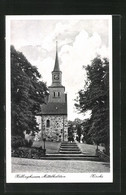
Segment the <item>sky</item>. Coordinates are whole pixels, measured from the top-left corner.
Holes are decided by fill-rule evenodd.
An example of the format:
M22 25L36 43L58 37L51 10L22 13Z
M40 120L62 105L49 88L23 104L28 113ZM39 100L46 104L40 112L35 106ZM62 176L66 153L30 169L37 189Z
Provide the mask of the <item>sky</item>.
M84 70L83 65L91 64L91 60L98 55L109 58L109 54L110 49L109 40L110 34L109 17L97 16L99 17L91 16L93 17L83 16L77 17L69 16L54 16L28 17L15 17L10 21L10 44L14 45L15 49L23 53L31 64L37 67L39 72L42 76L42 80L47 83L47 86L50 86L52 81L52 77L51 73L54 67L55 58L56 50L56 41L58 41L58 53L60 68L62 72L62 83L65 87L67 95L68 101L68 120L73 120L76 118L84 119L90 117L90 112L79 114L74 105L77 94L79 90L84 88L84 85L87 78L85 68Z

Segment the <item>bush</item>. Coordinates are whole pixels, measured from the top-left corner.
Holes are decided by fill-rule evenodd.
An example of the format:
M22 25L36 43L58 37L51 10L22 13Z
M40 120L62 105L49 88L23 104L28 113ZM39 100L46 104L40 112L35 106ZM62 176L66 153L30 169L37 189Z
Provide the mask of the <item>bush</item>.
M15 149L19 147L25 146L25 139L20 136L12 136L11 140L11 144L12 148L16 148Z
M31 140L27 141L29 140L25 140L25 146L27 147L31 147L33 143L33 141Z
M12 157L26 158L41 159L44 155L44 149L43 151L42 147L38 148L34 148L22 147L17 148L19 149L13 150L12 148L11 154L12 152Z
M25 144L27 147L31 147L33 143L33 141L35 137L35 135L34 137L32 130L29 134L25 131L27 130L24 131Z
M96 149L96 154L99 158L101 160L106 162L110 162L110 157L103 152L102 152L98 149Z

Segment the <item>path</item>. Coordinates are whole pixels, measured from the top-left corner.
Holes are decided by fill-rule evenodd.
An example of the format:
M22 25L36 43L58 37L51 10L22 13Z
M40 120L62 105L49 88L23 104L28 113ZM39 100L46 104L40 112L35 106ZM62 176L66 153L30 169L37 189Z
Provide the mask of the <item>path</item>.
M13 156L12 161L12 171L13 173L20 172L28 172L28 173L32 172L47 173L51 172L60 173L60 172L65 173L82 173L99 172L110 172L109 163L103 162L88 161L70 160L72 161L67 160L63 161L65 160L37 160L33 159L15 158Z

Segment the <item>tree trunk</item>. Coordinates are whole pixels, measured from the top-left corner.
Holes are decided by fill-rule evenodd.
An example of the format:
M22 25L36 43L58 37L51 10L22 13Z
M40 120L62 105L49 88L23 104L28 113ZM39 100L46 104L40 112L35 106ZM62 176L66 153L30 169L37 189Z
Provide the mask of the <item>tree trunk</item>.
M109 147L109 143L105 143L105 151L108 156L110 155Z

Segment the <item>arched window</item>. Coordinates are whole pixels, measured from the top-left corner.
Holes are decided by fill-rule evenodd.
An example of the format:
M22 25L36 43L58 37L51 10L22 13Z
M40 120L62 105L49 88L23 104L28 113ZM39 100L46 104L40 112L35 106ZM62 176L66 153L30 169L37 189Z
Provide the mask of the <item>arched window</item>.
M54 93L54 98L55 96L55 91Z
M46 123L46 127L50 127L50 120L47 120Z
M58 97L60 97L60 92L58 92Z

